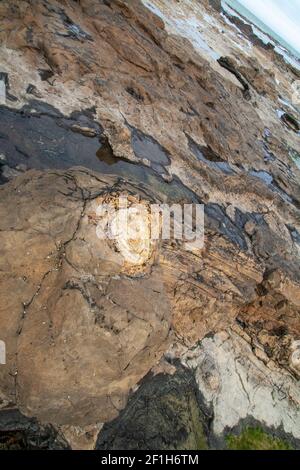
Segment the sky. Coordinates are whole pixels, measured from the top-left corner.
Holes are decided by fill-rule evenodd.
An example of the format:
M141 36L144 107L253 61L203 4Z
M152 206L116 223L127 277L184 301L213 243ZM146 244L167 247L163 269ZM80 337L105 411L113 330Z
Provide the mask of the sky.
M300 53L300 0L238 0L243 5L275 32L291 45Z

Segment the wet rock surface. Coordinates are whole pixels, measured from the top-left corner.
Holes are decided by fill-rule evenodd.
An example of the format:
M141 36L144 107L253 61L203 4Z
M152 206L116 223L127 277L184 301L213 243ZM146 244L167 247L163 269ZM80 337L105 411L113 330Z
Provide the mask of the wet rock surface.
M131 397L125 410L112 422L105 424L98 437L95 449L102 450L135 450L139 449L154 450L183 449L181 450L207 449L207 427L206 418L202 413L199 407L198 391L194 377L188 370L181 367L173 375L159 374L153 377L146 377L140 385L138 391Z
M0 1L1 34L0 180L0 332L7 346L7 364L0 368L1 407L14 406L29 418L64 431L74 446L92 446L101 422L109 422L98 437L98 448L144 446L172 449L169 431L176 422L173 446L189 448L204 444L213 447L224 446L224 435L252 422L287 437L297 448L299 436L299 347L300 334L299 219L300 196L298 156L300 152L297 106L291 109L293 82L300 77L296 69L277 57L275 50L251 39L250 30L239 36L217 2L205 1L79 1L14 2ZM104 202L115 204L121 193L129 196L132 205L142 200L148 209L150 203L205 203L205 247L188 252L180 241L150 242L149 237L137 244L125 241L118 229L115 241L99 239L96 232L99 221L98 205ZM139 383L159 362L168 350L183 364L174 374L147 375L147 381ZM210 370L202 371L203 354L210 357L216 349L216 356ZM147 221L140 215L133 220L147 236ZM237 399L233 406L227 377L232 377ZM287 391L278 395L283 376ZM18 443L23 446L27 438L21 433ZM231 337L220 342L219 331ZM162 414L163 406L169 406L169 417ZM155 419L159 422L159 436L155 436ZM145 403L150 400L151 408L145 413ZM272 384L262 378L272 376ZM256 385L263 382L257 396ZM226 355L228 367L221 362ZM94 438L83 437L91 432Z
M59 110L42 102L33 101L18 111L5 107L0 108L1 140L1 149L3 153L0 162L0 183L4 183L30 169L64 169L76 166L82 166L106 174L113 174L135 179L151 185L153 181L164 186L161 176L167 173L164 167L170 164L170 159L165 151L155 140L136 129L132 129L132 144L134 152L138 160L133 162L115 156L108 140L103 133L102 127L93 119L94 115L93 110L86 110L82 112L75 112L67 117L62 115ZM174 199L180 198L179 193L185 193L184 186L178 179L170 179L170 192L174 192Z
M23 165L27 169L69 168L76 165L83 166L100 170L100 164L97 165L96 153L101 146L97 137L101 132L101 127L84 114L72 116L66 120L58 110L47 105L43 110L43 102L34 108L34 103L30 103L20 111L2 107L0 111L1 149L5 156L7 165L15 170L18 165ZM85 138L88 131L90 139Z
M64 450L69 448L68 444L52 425L42 425L32 418L28 418L20 413L17 409L0 410L0 450Z

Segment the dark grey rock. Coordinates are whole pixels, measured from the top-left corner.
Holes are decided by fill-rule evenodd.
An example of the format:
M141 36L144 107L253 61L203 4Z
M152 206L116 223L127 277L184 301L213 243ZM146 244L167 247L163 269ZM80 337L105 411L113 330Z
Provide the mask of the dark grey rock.
M201 411L198 404L199 396L193 373L180 367L174 375L159 374L155 376L149 375L142 381L138 390L130 398L127 406L116 419L104 425L98 437L95 449L102 450L125 450L134 449L153 450L172 449L189 450L206 449L208 428L207 419Z
M0 411L0 449L5 450L61 450L70 448L68 444L52 425L42 425L34 418L29 418L25 416L16 409L8 409Z

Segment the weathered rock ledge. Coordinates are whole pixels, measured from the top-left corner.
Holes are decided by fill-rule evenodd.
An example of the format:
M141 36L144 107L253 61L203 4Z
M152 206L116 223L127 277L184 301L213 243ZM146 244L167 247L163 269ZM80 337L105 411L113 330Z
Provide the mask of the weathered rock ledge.
M225 448L228 435L248 426L257 426L296 447L300 445L300 398L300 260L299 109L292 102L293 84L299 77L297 71L279 59L274 62L275 51L236 33L235 27L213 2L183 1L93 0L32 2L28 1L0 1L0 79L1 85L0 126L0 339L6 343L7 362L0 366L0 430L10 439L16 419L22 424L17 447L71 447L76 448ZM150 203L205 204L205 247L189 252L179 240L149 240L148 217L137 213L132 223L145 235L139 243L127 242L118 231L114 240L98 238L99 206L107 202L117 207L118 196L126 194L132 207L141 201L148 211ZM167 407L168 417L161 411Z

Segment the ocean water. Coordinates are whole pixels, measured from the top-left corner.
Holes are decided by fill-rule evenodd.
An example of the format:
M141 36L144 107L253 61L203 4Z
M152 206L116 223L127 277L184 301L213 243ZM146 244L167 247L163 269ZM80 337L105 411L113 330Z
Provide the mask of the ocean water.
M271 29L251 12L245 7L236 0L223 0L222 3L226 11L226 5L236 10L239 14L245 18L251 23L259 28L260 31L257 31L255 27L253 32L265 42L274 42L272 41L268 41L268 39L261 31L267 35L275 40L275 44L279 42L279 46L277 46L277 51L283 55L287 52L291 54L298 61L300 61L300 55L298 51L294 49L292 45L286 42L284 39ZM300 65L298 62L298 67ZM291 60L288 61L291 62Z

